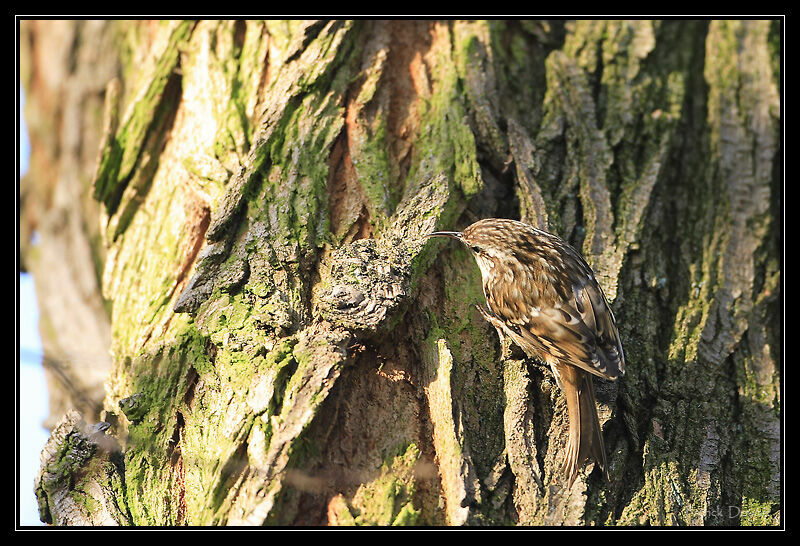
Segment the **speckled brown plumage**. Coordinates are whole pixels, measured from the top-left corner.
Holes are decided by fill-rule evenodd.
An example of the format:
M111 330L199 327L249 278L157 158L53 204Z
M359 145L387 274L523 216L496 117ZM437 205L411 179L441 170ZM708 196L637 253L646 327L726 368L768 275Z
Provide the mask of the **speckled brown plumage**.
M481 271L488 309L481 308L482 315L496 327L500 336L508 336L530 356L549 364L566 399L570 426L564 466L570 487L580 467L587 458L594 458L608 476L604 445L596 409L591 374L612 380L624 374L624 356L613 314L591 269L578 252L558 237L518 221L503 219L485 219L472 224L461 232L437 232L430 235L452 237L464 243L472 252Z

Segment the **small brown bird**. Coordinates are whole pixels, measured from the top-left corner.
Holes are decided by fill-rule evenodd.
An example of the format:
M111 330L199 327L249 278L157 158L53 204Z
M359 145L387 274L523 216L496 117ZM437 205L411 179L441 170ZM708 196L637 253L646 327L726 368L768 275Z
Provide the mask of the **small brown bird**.
M613 313L590 267L575 249L556 236L521 222L507 219L482 219L460 232L433 232L428 237L449 237L459 240L470 249L481 271L484 293L489 309L479 308L485 319L495 326L500 336L507 335L529 356L549 364L566 399L569 422L569 434L563 468L570 488L582 464L590 457L602 467L607 480L608 471L602 434L599 424L591 374L613 380L624 374L624 355Z

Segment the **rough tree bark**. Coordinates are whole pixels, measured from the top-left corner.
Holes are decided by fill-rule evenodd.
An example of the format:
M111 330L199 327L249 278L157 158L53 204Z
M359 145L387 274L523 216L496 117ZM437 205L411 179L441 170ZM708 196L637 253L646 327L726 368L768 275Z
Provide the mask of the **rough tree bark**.
M58 523L286 525L778 525L781 521L780 252L780 21L361 21L22 22L23 79L30 112L46 103L44 83L104 79L102 84L78 88L73 116L29 118L36 166L22 186L21 246L32 229L40 232L39 266L29 265L40 287L52 281L44 246L54 236L82 241L86 252L69 256L94 276L103 298L87 289L67 313L100 308L109 328L110 365L101 415L69 413L53 433L36 487L43 520ZM566 406L547 368L500 348L496 334L473 306L482 300L478 269L462 248L422 237L434 229L458 229L489 215L520 218L573 242L594 267L617 316L628 362L626 376L616 383L595 381L610 467L610 484L588 465L569 491L558 471L566 439ZM84 136L80 150L58 148L77 130ZM101 150L90 168L64 163ZM58 73L36 64L56 49ZM47 198L63 193L80 200L81 209ZM58 28L69 30L61 48L49 44ZM93 52L110 64L103 70L80 53ZM104 339L88 329L79 343ZM53 217L80 230L54 229Z

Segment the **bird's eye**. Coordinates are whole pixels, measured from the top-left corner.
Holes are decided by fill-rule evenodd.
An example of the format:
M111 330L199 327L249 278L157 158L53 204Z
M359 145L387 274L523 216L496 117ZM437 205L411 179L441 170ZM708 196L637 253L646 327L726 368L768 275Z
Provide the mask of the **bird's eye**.
M481 249L479 246L470 246L471 250L476 253L480 253Z

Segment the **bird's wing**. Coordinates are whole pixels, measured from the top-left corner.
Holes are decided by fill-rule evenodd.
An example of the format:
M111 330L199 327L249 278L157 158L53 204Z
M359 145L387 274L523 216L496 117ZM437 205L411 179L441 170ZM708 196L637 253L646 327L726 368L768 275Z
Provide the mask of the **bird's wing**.
M563 306L559 308L542 309L523 324L511 325L511 331L516 335L512 337L528 353L545 359L548 354L562 362L575 365L595 375L608 379L615 379L624 371L621 348L603 338L599 338L584 320L584 315L569 306ZM591 305L585 307L585 320L606 323L607 319L599 312L596 316Z
M590 267L579 253L568 244L562 244L563 262L567 275L562 277L565 285L561 287L562 300L558 302L565 324L580 333L580 342L585 344L585 350L573 353L577 359L574 363L592 373L612 380L624 374L624 356L614 316L605 296ZM555 321L559 319L558 315L553 313ZM572 326L577 321L580 326ZM589 358L582 358L584 354Z
M593 335L594 341L594 352L592 363L595 370L589 369L586 370L608 378L615 378L624 374L624 355L613 313L597 281L593 277L583 284L573 286L574 300L574 309L579 315L581 321Z
M563 362L575 365L591 373L607 379L614 379L624 373L624 357L613 314L590 268L576 252L569 247L568 253L572 259L566 261L567 274L558 275L557 283L546 297L540 297L535 307L533 301L527 301L524 308L517 307L509 312L506 305L499 305L495 312L505 319L515 334L514 339L530 354L543 358L549 355Z

